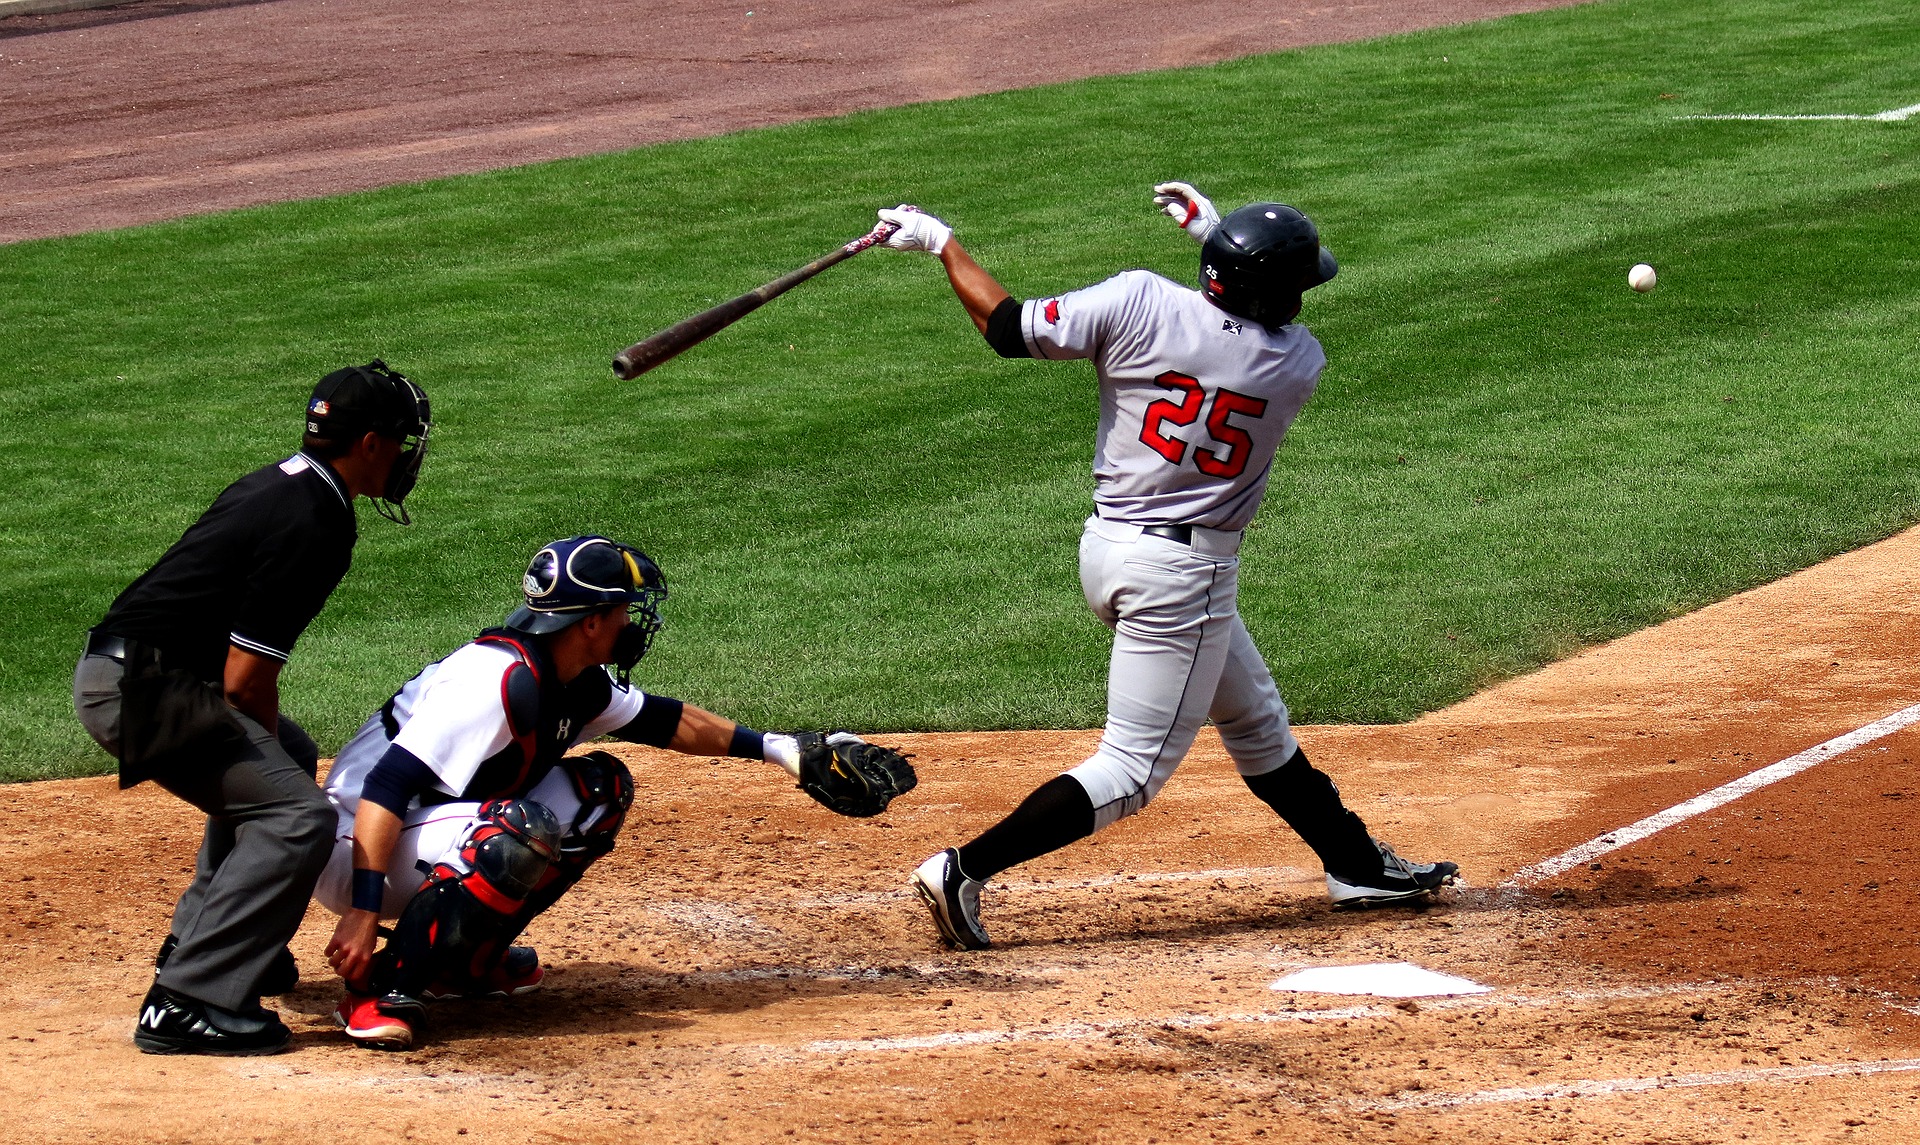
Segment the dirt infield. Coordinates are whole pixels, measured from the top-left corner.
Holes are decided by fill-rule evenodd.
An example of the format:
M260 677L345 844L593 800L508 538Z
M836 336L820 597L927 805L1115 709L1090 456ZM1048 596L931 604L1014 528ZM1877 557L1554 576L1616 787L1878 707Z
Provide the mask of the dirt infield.
M263 1060L143 1058L130 1047L131 1012L191 855L192 816L164 795L90 779L4 789L7 948L0 1081L10 1140L254 1141L355 1134L370 1140L663 1140L1415 1141L1896 1141L1920 1135L1920 1004L1911 828L1920 728L1900 731L1528 890L1499 886L1527 865L1905 707L1920 697L1920 529L1564 662L1402 727L1307 727L1301 737L1374 827L1415 855L1457 858L1471 883L1431 910L1331 912L1306 851L1241 787L1210 734L1152 808L1095 839L1020 869L986 899L996 949L966 956L940 950L902 879L917 859L983 825L1094 742L1082 732L909 737L924 783L882 821L836 820L755 766L630 749L642 794L619 850L529 935L554 969L545 992L512 1003L444 1005L424 1049L391 1056L346 1046L325 1019L338 991L319 954L331 924L316 911L295 947L313 978L282 1002L298 1052ZM1298 967L1405 960L1495 987L1490 994L1409 1002L1274 992L1268 984Z
M705 1141L1799 1142L1920 1140L1920 983L1912 845L1920 727L1894 733L1533 887L1503 887L1522 868L1920 701L1920 529L1551 667L1405 726L1302 728L1302 739L1376 829L1414 856L1458 859L1470 882L1431 910L1331 912L1308 854L1237 781L1210 732L1155 806L1097 838L1020 869L987 896L996 949L964 956L939 949L903 875L924 855L977 829L1093 744L1087 732L906 737L924 784L880 822L835 820L759 767L630 750L643 794L619 849L529 935L553 970L546 991L508 1004L449 1004L435 1010L424 1049L389 1056L348 1047L326 1019L339 989L319 954L331 922L316 911L295 944L309 980L277 1004L296 1030L295 1053L264 1059L164 1059L131 1048L132 1011L192 857L194 817L162 793L92 780L0 787L0 916L13 940L0 950L2 1141ZM0 169L0 239L39 237L1061 78L1191 62L1549 5L1537 2L1215 4L1206 32L1160 31L1167 7L989 0L922 6L787 1L694 10L633 3L158 0L118 8L0 20L0 116L15 161ZM1272 981L1301 967L1403 960L1490 985L1487 995L1405 1001L1274 992Z
M1244 0L1207 6L1205 20L1142 0L964 0L939 4L846 0L747 0L731 5L667 5L628 0L336 0L151 0L110 9L0 19L0 136L8 141L9 161L0 167L0 242L65 234L644 145L862 109L1002 90L1073 78L1183 65L1556 6L1572 0L1335 0L1304 5L1286 0Z

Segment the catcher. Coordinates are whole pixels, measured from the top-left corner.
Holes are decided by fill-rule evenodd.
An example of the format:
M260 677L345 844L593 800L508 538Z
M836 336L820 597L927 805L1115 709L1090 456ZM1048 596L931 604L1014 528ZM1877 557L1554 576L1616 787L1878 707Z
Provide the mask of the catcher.
M339 754L325 788L341 822L335 847L315 897L340 916L326 956L348 985L334 1016L350 1037L369 1046L396 1050L411 1046L426 1002L458 997L509 997L537 989L545 973L534 950L513 940L612 848L635 793L629 769L609 752L566 755L572 746L604 735L701 756L727 755L776 763L815 799L841 815L871 817L917 783L906 757L847 733L787 735L757 732L689 704L630 686L630 674L660 626L658 606L668 593L660 570L644 552L591 534L556 541L537 552L524 575L525 602L505 622L421 671L364 724ZM375 953L382 918L395 920L385 948Z

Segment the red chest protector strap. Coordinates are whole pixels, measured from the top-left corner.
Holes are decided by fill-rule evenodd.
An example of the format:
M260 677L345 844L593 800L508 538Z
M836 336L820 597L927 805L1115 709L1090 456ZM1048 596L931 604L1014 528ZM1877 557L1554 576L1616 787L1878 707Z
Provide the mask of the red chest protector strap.
M536 754L541 685L540 672L535 658L525 645L511 637L488 635L477 638L476 642L500 646L514 653L517 659L501 677L501 699L510 733L522 752L522 781L533 762Z

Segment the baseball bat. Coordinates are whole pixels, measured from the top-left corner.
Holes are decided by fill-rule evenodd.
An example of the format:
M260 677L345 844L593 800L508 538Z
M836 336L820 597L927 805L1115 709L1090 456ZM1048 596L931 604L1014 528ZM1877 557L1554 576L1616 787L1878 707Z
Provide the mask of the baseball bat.
M899 228L893 223L882 223L869 233L844 245L829 253L748 292L680 321L626 348L613 358L612 368L617 377L627 381L660 365L730 325L767 302L836 264L890 237Z

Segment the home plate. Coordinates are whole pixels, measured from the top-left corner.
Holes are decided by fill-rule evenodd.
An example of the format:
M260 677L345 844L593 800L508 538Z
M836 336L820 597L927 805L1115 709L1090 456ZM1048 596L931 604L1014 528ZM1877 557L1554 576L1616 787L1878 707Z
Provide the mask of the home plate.
M1299 971L1272 982L1272 990L1402 998L1477 994L1490 992L1492 988L1463 978L1431 971L1406 962L1319 967Z

